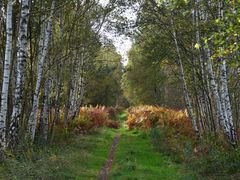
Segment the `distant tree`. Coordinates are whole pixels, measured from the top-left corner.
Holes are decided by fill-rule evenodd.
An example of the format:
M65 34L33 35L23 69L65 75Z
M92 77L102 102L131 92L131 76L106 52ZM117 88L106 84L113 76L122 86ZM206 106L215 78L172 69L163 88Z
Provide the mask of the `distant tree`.
M122 71L121 56L116 52L115 48L111 45L106 45L106 46L101 48L101 49L97 55L92 65L90 73L88 77L87 87L86 102L90 104L96 105L117 106L119 105L122 94L121 86L120 81L121 81Z

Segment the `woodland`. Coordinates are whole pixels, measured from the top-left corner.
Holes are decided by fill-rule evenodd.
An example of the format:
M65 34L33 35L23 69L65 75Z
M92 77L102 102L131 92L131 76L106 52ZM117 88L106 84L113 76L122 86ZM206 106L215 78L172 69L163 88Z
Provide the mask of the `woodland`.
M240 149L239 145L240 127L240 0L66 0L0 0L0 179L40 179L102 179L176 180L215 179L240 179ZM132 45L125 58L116 42L117 37L123 36L131 40Z

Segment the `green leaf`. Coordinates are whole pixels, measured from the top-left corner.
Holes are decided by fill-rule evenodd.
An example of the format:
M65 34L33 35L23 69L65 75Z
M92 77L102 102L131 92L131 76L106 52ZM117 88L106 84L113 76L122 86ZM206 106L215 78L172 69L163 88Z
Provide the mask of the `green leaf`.
M200 46L197 42L194 47L197 49L201 48L200 47Z

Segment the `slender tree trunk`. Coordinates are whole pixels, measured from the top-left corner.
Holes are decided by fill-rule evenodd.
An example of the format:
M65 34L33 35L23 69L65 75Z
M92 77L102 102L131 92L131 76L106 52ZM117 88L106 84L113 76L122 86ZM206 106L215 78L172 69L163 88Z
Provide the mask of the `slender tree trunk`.
M225 125L227 129L228 135L227 133L230 143L234 145L235 145L237 141L236 133L233 122L232 111L229 94L228 87L227 76L227 72L226 61L223 57L222 60L222 62L220 66L221 73L220 77L221 85L221 101L225 109L225 118L226 120Z
M208 70L210 81L210 83L211 93L214 98L215 104L216 102L217 113L218 121L219 119L218 123L222 126L224 125L224 114L223 114L221 102L218 90L218 86L216 82L215 74L213 70L211 59L211 53L209 48L206 49L207 53L207 56Z
M221 84L220 88L222 108L223 110L225 119L224 124L224 128L229 141L232 145L235 145L237 143L237 139L235 129L233 123L232 111L229 93L228 88L227 68L227 67L225 58L221 57L219 59L221 60L220 69L220 80ZM223 6L223 2L224 1L220 0L218 2L218 18L221 19L223 18L224 14ZM219 47L222 49L224 49L224 47ZM219 32L221 31L219 28Z
M211 57L209 48L208 50L207 48L208 58L208 69L210 80L212 94L214 98L216 104L218 117L221 127L223 127L225 135L227 136L231 144L234 144L236 139L235 135L235 131L233 125L233 123L229 123L228 117L226 109L227 109L225 102L225 99L227 95L225 92L224 87L222 84L226 83L226 75L225 76L226 71L222 69L221 72L221 84L219 92L218 91L218 86L216 82L215 75L213 71L212 64L210 57ZM232 126L232 129L229 127ZM223 68L222 66L223 64L220 66ZM219 94L220 91L220 96Z
M19 126L20 121L22 113L23 104L23 90L25 78L24 79L25 73L25 68L28 54L27 39L28 31L29 11L29 0L22 0L21 9L21 15L19 28L18 43L17 64L17 69L16 74L17 72L16 79L16 85L14 95L14 101L13 110L11 118L9 134L9 145L14 147L16 145L17 141Z
M2 27L3 13L3 4L2 0L0 2L0 37L1 35L2 31Z
M75 76L75 71L77 65L76 61L77 63L76 54L76 49L73 54L74 54L74 56L73 60L70 65L70 73L71 75L69 79L68 86L67 90L66 95L67 98L65 102L64 113L64 127L66 127L69 119L71 109L72 97L72 93L74 88Z
M34 94L34 98L32 108L32 110L29 118L28 127L30 138L32 141L34 140L37 123L37 119L39 100L39 96L40 88L42 80L44 64L45 64L46 56L48 52L48 48L51 34L52 30L52 25L53 17L55 6L55 0L53 0L52 3L51 7L51 11L47 26L47 27L44 34L43 49L41 50L40 48L39 56L39 60L37 74L37 80ZM43 38L42 36L41 38Z
M13 2L12 0L8 0L7 9L6 29L6 35L7 33L6 42L5 56L4 63L4 68L3 81L1 98L1 102L0 121L0 152L2 155L2 153L6 147L6 123L8 107L8 93L9 89L10 73L11 62L12 54L12 16L13 6Z
M70 95L71 102L70 105L70 110L69 114L70 119L74 119L78 112L79 112L82 102L84 95L84 84L85 84L83 75L84 67L84 60L83 52L79 52L81 53L77 55L78 59L77 57L78 60L76 64L77 68L75 70L74 74L74 78L72 82L73 86L73 88Z
M0 2L0 43L2 40L2 32L3 26L2 28L3 18L3 4L2 0ZM3 70L3 63L2 52L0 48L0 74L2 74ZM1 80L0 83L2 85L2 82ZM3 87L1 86L0 85L0 89Z
M196 118L194 116L193 109L191 103L187 86L187 83L186 83L184 70L181 58L180 51L177 39L177 35L175 30L173 20L171 15L171 23L173 32L172 32L176 50L177 54L177 60L180 70L180 77L183 87L185 103L186 103L187 109L189 116L192 121L193 128L195 132L197 139L199 139L199 130L197 125Z
M202 52L204 52L200 36L199 19L200 13L199 9L199 5L200 1L199 0L195 0L194 3L195 7L193 9L193 24L195 27L195 35L196 43L198 44L199 48L197 49L199 54L200 73L201 77L200 80L201 84L200 84L199 88L201 92L199 93L200 101L201 104L203 109L207 109L208 107L208 97L209 91L207 90L211 88L207 87L209 86L209 82L208 84L206 77L204 53ZM207 111L203 111L204 115L207 119L205 120L211 121L210 116L206 115ZM218 126L217 129L219 129ZM211 125L210 123L209 125Z

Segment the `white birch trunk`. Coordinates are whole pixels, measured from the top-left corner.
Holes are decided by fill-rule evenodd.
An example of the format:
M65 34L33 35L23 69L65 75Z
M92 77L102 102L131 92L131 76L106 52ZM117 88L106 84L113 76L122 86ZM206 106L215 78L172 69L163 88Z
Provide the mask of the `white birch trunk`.
M207 58L208 70L210 81L210 87L212 95L214 98L216 105L218 118L219 122L218 123L222 126L224 126L224 114L222 110L222 107L220 98L218 90L218 86L216 82L216 79L215 74L213 70L211 59L211 53L209 48L206 49L207 53Z
M44 64L45 64L46 56L48 52L48 48L51 34L52 30L52 25L53 17L55 6L55 0L53 0L52 3L51 7L51 11L47 26L47 27L44 34L43 48L42 50L40 49L39 55L39 59L37 73L37 80L35 89L33 102L32 109L29 119L28 125L28 129L30 138L32 141L34 140L37 123L37 119L39 100L39 96L40 88L42 80Z
M195 35L196 41L199 46L199 50L198 48L199 53L199 57L200 63L201 73L203 80L205 79L204 76L205 78L204 73L205 75L204 70L204 65L203 58L201 52L201 43L199 29L199 9L198 11L199 5L199 0L195 0L195 4L196 8L195 13L192 13L196 15L195 20L195 24L196 28Z
M199 26L199 5L200 1L198 0L194 0L195 8L193 8L193 24L195 27L195 36L196 42L199 46L198 50L197 48L199 55L199 62L200 66L201 80L200 80L201 82L199 95L199 102L201 106L202 104L202 108L199 109L207 109L207 104L208 102L207 97L207 93L205 92L205 88L202 86L209 85L205 83L205 72L204 59L202 53L202 45L200 37ZM207 120L209 120L206 113L208 111L203 110L201 113L202 117L203 117Z
M185 103L186 103L187 109L189 116L192 121L193 128L195 132L197 138L199 138L199 130L197 125L195 115L194 117L193 109L191 103L187 86L185 78L185 75L183 66L181 58L180 51L177 39L177 35L175 30L173 20L171 15L171 20L173 39L174 41L177 54L177 59L180 70L180 79L182 83L183 87Z
M235 145L237 140L236 136L236 132L234 127L233 120L231 104L229 95L228 84L227 79L228 81L227 74L226 60L223 58L222 58L222 62L220 66L221 68L221 73L220 77L221 85L221 98L222 104L224 104L226 120L225 119L226 123L225 124L228 134L227 133L230 143L234 145L234 143Z
M2 0L0 2L0 36L2 31L2 27L3 13L3 4Z
M236 134L233 122L232 111L229 93L228 88L227 68L227 67L225 58L221 57L220 60L221 60L220 69L220 78L221 86L220 90L221 94L221 98L222 108L224 112L225 122L224 127L226 132L227 138L228 136L229 142L233 145L235 145L237 141ZM223 2L224 1L220 0L218 2L218 18L221 19L223 18L224 14L223 6ZM223 49L225 48L221 47L219 48ZM219 31L220 33L220 30Z
M3 8L3 4L2 0L0 0L0 41L2 41L2 31L3 29L2 25L3 21L3 13L4 15ZM3 69L3 60L1 56L0 61L0 72L2 75ZM0 83L2 83L1 81Z
M69 115L70 119L73 119L76 115L78 112L78 110L81 105L83 99L84 93L84 80L83 76L84 64L84 58L82 53L81 51L79 59L77 59L78 63L76 63L77 67L77 68L74 73L74 77L72 83L72 87L70 95L70 102Z
M9 138L9 142L8 142L10 146L15 146L17 142L17 141L19 126L20 118L21 120L23 101L22 103L23 97L23 90L25 78L24 79L25 73L25 68L28 54L27 39L28 31L29 11L29 0L22 0L21 5L21 15L19 28L18 43L17 63L17 67L16 84L14 94L14 101L13 110L10 123Z
M204 58L204 48L202 48L202 46L199 29L199 17L201 17L202 12L200 8L200 0L196 0L194 1L195 7L195 11L196 17L195 24L196 28L195 33L196 41L200 48L198 49L199 53L200 66L201 70L201 74L203 83L206 84L206 92L203 92L202 96L204 96L201 99L201 104L202 102L205 106L204 107L208 108L207 101L207 96L211 90L210 85L208 79L209 78L208 75L205 70L206 70L205 65L204 65L206 61ZM219 128L218 116L218 112L216 116L215 122L214 124L217 131L221 128ZM212 75L212 79L216 79L215 78L213 74L210 75ZM208 119L209 121L210 123L210 119ZM206 60L208 58L207 56ZM208 64L207 62L206 64Z
M219 92L218 91L218 86L216 82L215 74L214 74L210 57L211 57L209 48L208 50L207 48L208 56L208 69L212 94L216 103L219 122L224 131L225 134L228 138L231 144L235 144L236 140L236 136L234 128L232 118L232 114L231 116L231 120L229 121L228 115L227 113L226 98L227 96L227 101L229 102L228 106L230 106L229 94L225 92L227 87L223 87L226 86L223 84L227 83L225 67L224 68L222 63L221 66L221 73L220 78L221 84ZM231 114L231 113L228 109L229 113ZM220 91L220 96L219 94ZM231 107L230 108L231 111Z
M8 107L8 93L9 89L10 73L11 62L12 54L12 16L13 6L13 2L12 0L8 0L7 9L6 29L6 47L5 51L4 68L3 81L1 98L1 102L0 119L0 152L2 152L6 147L6 122Z

